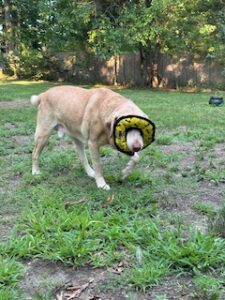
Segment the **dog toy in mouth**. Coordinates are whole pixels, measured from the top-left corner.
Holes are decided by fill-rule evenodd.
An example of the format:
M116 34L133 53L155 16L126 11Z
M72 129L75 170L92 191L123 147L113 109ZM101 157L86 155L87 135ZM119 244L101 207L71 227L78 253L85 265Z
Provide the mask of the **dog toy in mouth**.
M140 130L143 140L143 144L144 142L143 148L145 148L151 144L154 140L155 134L155 124L148 119L140 116L128 115L129 116L124 116L119 118L115 121L113 133L114 135L114 143L116 147L119 151L129 155L133 155L134 153L129 148L126 141L126 137L128 132L133 129Z

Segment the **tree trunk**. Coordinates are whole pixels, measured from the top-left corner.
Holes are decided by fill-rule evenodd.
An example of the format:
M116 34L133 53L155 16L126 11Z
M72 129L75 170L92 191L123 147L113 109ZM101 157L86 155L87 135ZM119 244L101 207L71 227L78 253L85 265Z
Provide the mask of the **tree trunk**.
M152 58L152 66L151 71L152 69L151 80L151 87L154 88L158 88L162 82L162 79L160 75L159 74L159 67L160 53L161 43L159 38L157 38L153 53Z
M16 37L15 30L13 22L11 3L11 1L9 0L4 0L3 4L4 20L3 31L4 29L4 43L5 53L9 66L13 73L13 77L17 77L17 70L16 63L17 59L16 54ZM15 22L17 20L14 20L14 24Z
M4 13L4 24L5 46L5 50L7 55L13 52L14 52L15 47L13 41L13 30L11 14L10 7L10 2L9 0L5 0L3 5L5 6L3 7Z
M142 83L141 81L141 86L144 86L145 84L145 57L143 48L140 48L140 71L141 79Z
M95 15L96 17L101 15L102 13L102 4L100 0L94 0L95 6Z

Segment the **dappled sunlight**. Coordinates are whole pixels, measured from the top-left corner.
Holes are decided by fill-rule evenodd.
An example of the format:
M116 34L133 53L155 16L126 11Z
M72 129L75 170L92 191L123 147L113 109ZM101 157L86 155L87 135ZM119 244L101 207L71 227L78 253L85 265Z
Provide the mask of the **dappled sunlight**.
M55 82L40 81L12 80L8 80L6 81L0 81L0 101L10 101L15 100L28 99L34 94L39 94L50 88L54 86L59 85L59 83Z
M5 84L10 85L36 85L46 83L48 83L48 81L41 80L37 81L20 80L18 80L7 78L2 79L4 80L0 79L0 85L7 85ZM57 82L54 84L58 84Z

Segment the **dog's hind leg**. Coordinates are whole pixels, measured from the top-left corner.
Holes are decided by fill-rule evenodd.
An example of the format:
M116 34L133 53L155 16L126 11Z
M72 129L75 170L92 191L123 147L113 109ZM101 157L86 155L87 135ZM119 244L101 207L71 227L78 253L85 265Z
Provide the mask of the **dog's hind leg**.
M39 157L43 149L47 143L50 135L51 134L51 130L46 131L43 133L37 128L35 135L35 144L34 149L32 155L32 173L33 175L37 175L40 174L39 163Z
M34 148L32 154L32 175L36 175L40 174L39 163L39 157L42 151L47 143L53 129L56 125L56 121L49 115L43 115L39 113L38 114L37 124L36 128L34 140Z
M80 160L84 168L84 169L88 176L93 178L95 177L95 173L94 171L91 167L87 159L85 152L85 148L83 143L76 139L74 139L74 142L80 158Z
M129 161L127 165L122 172L122 176L123 174L122 179L123 179L127 178L131 173L134 168L139 161L140 159L139 155L135 152L133 156L132 156L130 161Z

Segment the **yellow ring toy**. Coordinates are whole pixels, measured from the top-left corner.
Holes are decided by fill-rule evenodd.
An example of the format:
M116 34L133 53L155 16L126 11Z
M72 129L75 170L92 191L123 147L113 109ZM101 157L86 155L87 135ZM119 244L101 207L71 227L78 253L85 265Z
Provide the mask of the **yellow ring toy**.
M129 149L127 144L126 139L127 132L133 129L135 129L140 130L143 140L144 145L143 148L145 148L151 144L154 140L155 134L155 125L153 122L146 118L140 116L128 115L129 116L124 116L119 118L115 121L113 134L114 132L114 143L116 147L119 151L129 155L134 155L134 152L133 152Z

